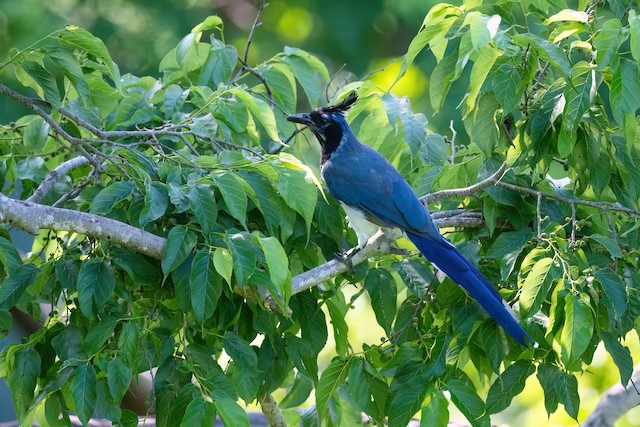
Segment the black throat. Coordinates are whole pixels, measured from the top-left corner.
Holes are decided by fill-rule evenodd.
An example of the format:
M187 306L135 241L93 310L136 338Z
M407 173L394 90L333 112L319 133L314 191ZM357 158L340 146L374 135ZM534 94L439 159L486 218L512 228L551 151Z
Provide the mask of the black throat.
M321 147L321 164L323 164L330 159L331 155L336 151L340 144L343 136L343 131L339 123L335 122L332 122L324 127L324 135L317 132L314 132L320 143Z

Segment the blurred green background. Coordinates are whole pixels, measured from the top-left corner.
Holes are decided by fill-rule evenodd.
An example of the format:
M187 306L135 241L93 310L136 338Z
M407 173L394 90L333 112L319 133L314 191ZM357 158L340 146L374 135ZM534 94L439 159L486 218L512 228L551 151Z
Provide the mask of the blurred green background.
M10 48L22 49L70 23L85 28L103 40L123 73L158 76L159 60L194 26L210 14L218 14L225 21L225 39L243 52L260 3L247 0L0 0L0 63L7 59ZM302 48L320 57L327 65L332 74L345 65L339 77L340 82L351 72L355 80L383 67L404 53L429 9L437 2L432 0L322 0L272 0L264 11L262 22L255 35L249 56L249 64L255 65L281 51L285 45ZM433 131L449 135L449 120L455 120L457 130L463 130L457 105L463 97L465 85L454 85L441 113L433 117L427 96L428 74L435 64L433 56L423 53L400 82L392 89L395 96L409 96L415 112L426 113ZM505 422L512 426L556 426L577 425L560 409L547 420L542 391L533 375L525 390L503 414L493 417L495 423ZM581 419L593 410L604 390L619 380L618 371L602 348L598 350L592 366L579 378L581 397ZM352 346L357 352L363 342L376 343L383 334L382 330L371 326L376 324L366 299L360 298L348 317ZM380 89L387 90L397 75L399 62L395 62L370 77ZM6 123L27 113L16 104L0 97L0 123ZM620 421L619 426L639 425L640 409L636 408ZM636 363L640 362L640 346L636 335L626 340ZM0 397L0 413L13 410L10 403ZM323 354L325 366L334 354L330 343ZM6 73L0 80L12 86L16 84L6 80ZM462 419L461 415L452 414L452 418Z

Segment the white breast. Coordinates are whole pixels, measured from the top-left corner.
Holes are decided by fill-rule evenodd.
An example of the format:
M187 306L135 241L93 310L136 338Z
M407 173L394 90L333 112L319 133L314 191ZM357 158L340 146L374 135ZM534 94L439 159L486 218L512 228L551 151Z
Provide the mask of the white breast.
M381 227L367 220L364 212L358 209L353 208L341 203L346 213L349 224L354 230L358 238L358 246L361 248L365 246L370 238L378 232Z

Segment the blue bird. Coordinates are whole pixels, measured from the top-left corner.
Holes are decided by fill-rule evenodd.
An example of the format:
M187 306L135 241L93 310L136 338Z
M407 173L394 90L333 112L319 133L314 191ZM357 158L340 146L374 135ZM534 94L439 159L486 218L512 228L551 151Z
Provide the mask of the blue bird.
M372 148L360 142L355 136L344 118L344 114L357 100L357 95L353 92L336 105L316 109L308 113L291 115L286 120L308 126L321 144L321 174L330 193L341 203L358 238L358 248L362 248L380 228L396 228L402 230L408 238L427 259L468 292L518 343L528 347L531 339L517 321L512 310L484 275L447 240L439 232L429 214L407 182L387 159Z

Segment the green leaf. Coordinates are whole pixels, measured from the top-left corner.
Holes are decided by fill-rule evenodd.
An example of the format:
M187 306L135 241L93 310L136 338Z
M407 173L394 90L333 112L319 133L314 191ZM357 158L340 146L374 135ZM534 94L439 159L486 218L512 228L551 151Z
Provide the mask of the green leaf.
M476 108L476 100L481 88L485 81L489 72L493 66L498 57L502 56L502 51L491 46L487 45L479 50L478 55L471 71L469 87L466 102L467 110L467 114Z
M287 301L291 293L291 282L289 268L289 261L284 249L278 240L273 237L258 237L257 241L261 248L265 258L269 273L270 278L276 287L280 295Z
M167 188L164 184L157 182L153 182L145 185L146 190L144 198L144 206L140 214L139 222L141 227L143 227L150 222L156 221L164 215L168 206L168 192Z
M345 318L349 307L346 303L344 295L342 292L337 292L332 298L325 300L325 303L329 312L333 328L336 351L340 357L346 355L349 348L348 327Z
M233 235L226 235L224 239L231 254L233 262L233 270L237 281L240 286L244 285L255 271L257 258L255 247L254 247L251 236L246 233L238 233Z
M65 76L71 83L84 103L88 102L90 95L90 90L77 60L72 53L64 49L53 47L48 47L46 51L48 56L56 66Z
M560 339L561 347L561 356L564 364L570 366L577 362L587 348L592 337L594 324L593 319L593 314L589 302L589 298L586 294L582 293L578 295L569 292L565 298L565 321Z
M3 340L8 334L11 329L12 325L12 318L13 318L10 312L8 311L0 311L0 340Z
M268 63L260 66L257 70L264 76L271 88L275 99L283 109L285 111L294 111L296 107L296 101L297 97L295 76L290 68L284 64L276 63Z
M209 427L215 425L217 402L216 402L215 407L213 403L206 401L200 396L196 396L188 405L185 411L184 416L180 425L182 427ZM225 424L228 425L235 425L233 424Z
M118 337L118 347L120 351L119 355L125 358L131 363L135 358L140 347L139 336L140 338L140 329L136 323L132 321L130 321L124 324Z
M432 72L429 84L429 95L431 105L435 113L440 112L444 103L444 101L454 80L454 71L457 60L455 53L444 57L435 67Z
M551 274L554 260L549 257L544 257L536 261L527 275L522 284L519 302L521 315L524 318L534 315L539 311L543 303L547 298L552 282L553 274Z
M578 420L578 414L580 403L580 396L578 390L578 385L577 378L571 374L563 372L560 380L559 389L559 397L564 406L565 410L573 419Z
M489 258L502 258L515 252L521 253L525 246L533 236L533 232L528 228L523 228L519 230L510 232L504 232L499 235L494 242L487 256Z
M219 16L215 15L210 15L205 18L201 23L192 28L191 33L198 33L218 28L219 27L224 28L223 21Z
M235 95L244 103L249 112L262 124L271 140L276 141L280 141L274 114L267 102L254 96L242 89L238 89L231 92Z
M229 376L234 385L239 397L246 402L250 402L254 400L261 384L261 374L258 369L245 366L235 362L231 362L227 368L226 375Z
M548 25L550 23L564 21L576 22L587 23L589 20L589 14L585 12L568 9L564 9L559 12L551 16L545 20L545 25Z
M94 198L91 205L90 212L94 214L105 215L109 214L113 209L117 203L125 199L131 195L135 188L135 184L128 181L117 181L112 183L100 191Z
M205 62L198 78L198 85L203 86L209 86L215 90L220 83L228 83L235 68L238 58L238 54L234 45L226 45L212 35L211 40L211 47Z
M75 26L69 25L66 29L58 33L58 40L63 43L77 49L85 50L96 58L101 60L106 65L112 79L115 81L115 74L113 66L113 62L104 43L98 38L94 36L87 31L81 28Z
M436 278L432 270L426 267L424 263L416 259L404 259L391 265L391 266L400 276L409 290L417 297L421 299L426 295L432 282Z
M32 264L24 264L16 268L9 277L0 283L0 310L9 310L17 304L27 288L33 284L40 270Z
M224 345L225 351L231 358L242 366L247 366L253 368L257 368L258 364L258 359L254 350L247 342L237 335L227 330L224 335Z
M11 396L12 396L19 420L26 414L34 399L34 392L41 369L41 359L39 353L32 348L24 346L18 349L13 355L13 360L6 374L6 378L7 384L11 390Z
M630 380L633 373L634 365L629 349L621 344L618 340L611 332L605 331L600 331L600 335L607 351L612 357L614 362L620 371L621 384L626 387Z
M383 328L388 335L391 331L391 327L395 318L397 310L396 306L397 292L395 280L387 270L379 268L373 268L368 271L364 281L364 286L370 297L373 310L379 325Z
M115 319L111 317L107 317L102 319L92 327L88 331L83 339L83 346L88 355L93 355L99 352L107 340L112 337L116 323Z
M186 99L190 91L189 89L183 90L183 88L176 84L173 84L165 89L163 106L164 114L167 119L171 119L174 115L178 114L183 106Z
M307 180L307 172L301 169L285 168L278 168L279 176L277 187L277 191L284 200L286 204L302 216L307 226L307 231L309 230L317 201L317 187L312 183Z
M629 25L630 39L631 55L636 61L640 62L640 17L635 10L632 9L628 11L628 21Z
M6 271L10 274L12 273L22 265L22 261L21 257L19 253L12 243L12 242L5 238L0 235L0 262Z
M438 390L435 394L430 397L428 402L422 409L420 427L447 427L449 419L448 401L441 390Z
M408 425L412 417L420 408L427 385L424 380L422 370L424 365L420 362L410 360L401 366L395 374L390 387L390 393L393 397L390 406L388 421L389 427L403 427Z
M430 43L437 44L442 40L459 15L463 12L461 9L444 3L440 3L432 7L424 19L422 25L417 34L412 40L402 61L396 81L403 77L406 72L413 63L418 54Z
M190 201L190 208L198 220L202 229L203 235L208 236L213 230L216 223L218 210L213 190L209 186L203 185L190 185L188 191L188 197Z
M20 64L21 68L27 73L33 83L29 84L24 79L20 79L22 84L33 88L37 91L39 95L49 102L54 110L59 109L61 102L60 94L55 77L39 64L29 61L25 61ZM19 75L18 71L16 74Z
M225 398L221 399L215 400L214 404L225 426L250 427L250 424L246 413L240 405L234 400L230 398ZM212 423L206 425L211 427Z
M164 250L163 257L161 264L163 272L166 278L169 273L177 268L189 255L197 243L197 236L185 226L176 226L170 230Z
M133 375L133 371L131 367L127 365L121 357L115 357L107 364L107 379L109 390L116 404L120 403L129 388Z
M216 248L214 254L213 258L214 266L218 274L220 274L230 286L232 285L232 281L231 281L233 269L233 260L230 251L224 248Z
M324 64L316 58L304 51L296 48L285 47L284 52L285 56L282 58L283 62L290 66L296 78L300 84L308 98L309 104L313 108L317 106L323 91L324 82L328 82L329 78L329 73ZM320 74L321 79L317 77Z
M33 153L39 153L44 147L47 140L50 129L50 125L40 117L36 117L28 123L25 129L24 128L23 140L25 147Z
M182 388L176 397L172 399L170 407L170 414L168 414L168 419L165 425L168 427L181 425L183 419L188 405L198 397L201 397L201 393L199 389L197 389L195 385L191 383L187 383ZM163 425L158 421L161 418L156 414L156 421L158 426Z
M321 422L325 419L328 414L329 408L329 400L334 393L335 393L345 380L347 376L349 365L348 361L340 358L334 358L330 364L321 375L316 390L316 408L318 416Z
M607 251L611 254L613 258L622 258L623 254L618 242L614 239L598 234L593 234L587 237L591 240L593 240L599 243L607 249Z
M428 403L422 408L422 412L420 416L420 427L447 427L449 424L449 403L441 390L438 390L435 395L431 396Z
M158 271L156 265L149 262L146 257L137 253L122 248L111 251L111 254L113 263L121 269L125 271L136 284L147 285L155 285L158 280Z
M242 224L246 229L246 214L248 203L247 195L241 182L239 177L235 174L231 172L226 172L223 174L219 175L214 178L216 184L221 193L226 206L230 214Z
M308 398L311 392L314 388L314 383L310 378L303 374L297 373L294 381L289 391L280 402L278 406L282 409L291 408L296 408L302 405Z
M596 50L596 60L597 68L600 70L609 65L617 53L621 43L623 42L625 38L622 33L622 27L619 19L610 19L603 24L601 31L593 38L593 44Z
M456 406L474 427L490 427L489 417L486 415L484 402L478 396L474 388L467 383L456 378L451 378L446 382L446 386L451 394L451 399Z
M499 132L495 117L496 111L498 107L494 94L489 93L479 96L478 104L463 120L466 129L470 137L471 141L477 145L485 155L487 159L491 158L494 150L498 143Z
M197 322L202 323L212 316L217 306L218 301L222 293L222 284L221 277L216 272L213 261L213 256L208 248L204 248L197 251L193 259L189 284L191 292L191 305L194 311L195 317Z
M76 285L78 292L78 301L81 311L85 316L90 317L99 312L107 301L109 300L115 289L115 279L110 262L93 258L83 262L80 269Z
M96 373L92 365L86 364L82 364L76 367L73 380L71 381L70 388L72 398L76 413L80 421L85 425L89 422L95 409L96 399L96 385L97 387Z
M492 75L491 84L496 98L503 109L503 114L507 114L513 111L520 101L524 93L524 88L521 84L522 78L518 69L511 62L506 62L499 67Z
M616 272L609 268L604 268L597 271L595 275L598 280L601 284L605 294L606 294L612 314L617 319L622 319L628 307L628 297L626 284Z
M621 58L619 66L614 73L611 80L610 97L611 107L616 121L621 124L624 123L624 113L634 113L640 106L640 83L638 80L638 67L637 63Z
M518 34L513 37L513 41L517 44L525 48L529 46L534 49L539 56L550 63L555 68L565 77L569 77L571 73L571 66L564 51L557 45L535 35L530 33L526 33L524 34Z
M592 89L592 66L585 61L581 61L572 68L571 83L566 86L564 91L565 101L565 106L563 114L562 130L567 134L571 134L575 132L590 104L590 93ZM561 157L566 157L573 151L575 139L564 139L560 138L558 142L558 152Z
M519 360L507 368L496 380L492 385L489 390L486 403L487 412L491 414L497 413L509 407L512 399L523 391L525 386L526 381L535 371L537 367L528 361Z

